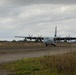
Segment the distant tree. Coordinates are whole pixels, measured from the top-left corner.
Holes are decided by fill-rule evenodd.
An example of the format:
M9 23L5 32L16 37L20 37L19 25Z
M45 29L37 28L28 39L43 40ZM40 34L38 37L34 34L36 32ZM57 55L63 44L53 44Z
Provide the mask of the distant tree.
M16 42L16 40L12 40L12 42Z

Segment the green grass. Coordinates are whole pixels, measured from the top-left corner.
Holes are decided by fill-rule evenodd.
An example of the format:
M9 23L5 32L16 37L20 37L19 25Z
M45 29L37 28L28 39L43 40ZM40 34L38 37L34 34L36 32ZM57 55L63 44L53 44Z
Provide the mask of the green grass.
M70 53L59 55L45 56L44 57L32 58L24 59L13 62L8 63L4 64L1 65L1 68L5 70L10 72L14 72L15 73L11 75L76 75L76 52L70 52Z

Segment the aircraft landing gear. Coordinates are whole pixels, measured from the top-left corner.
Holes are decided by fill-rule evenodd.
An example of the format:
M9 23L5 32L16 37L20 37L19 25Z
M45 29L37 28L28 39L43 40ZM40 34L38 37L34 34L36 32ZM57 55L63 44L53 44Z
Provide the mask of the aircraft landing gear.
M48 45L51 45L56 46L56 44L49 44L45 44L46 48Z
M45 46L48 46L48 44L45 44Z
M56 46L56 44L53 45Z

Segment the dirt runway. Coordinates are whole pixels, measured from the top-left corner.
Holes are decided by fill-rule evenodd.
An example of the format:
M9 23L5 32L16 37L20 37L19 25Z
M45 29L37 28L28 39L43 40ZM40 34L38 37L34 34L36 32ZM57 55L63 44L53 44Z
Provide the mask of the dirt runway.
M66 46L59 46L55 47L51 46L52 47L48 46L50 47L41 46L37 46L39 47L32 47L18 48L9 48L5 49L4 47L4 49L0 49L0 63L2 63L16 60L24 58L33 57L38 57L42 56L47 55L59 54L68 52L72 51L76 51L76 46L68 46L70 47Z

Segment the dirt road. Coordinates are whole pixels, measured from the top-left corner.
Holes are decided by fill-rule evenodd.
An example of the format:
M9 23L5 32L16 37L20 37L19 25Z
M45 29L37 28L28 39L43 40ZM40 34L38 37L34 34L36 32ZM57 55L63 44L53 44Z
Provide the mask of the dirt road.
M28 48L30 47L24 48L15 48L11 49L13 48L4 49L0 49L0 63L2 63L16 60L24 58L33 57L38 57L42 56L47 55L59 54L68 52L72 51L76 51L76 47L75 46L71 47L66 46L68 47L66 47L62 46L58 47L60 46L56 47L32 47Z

